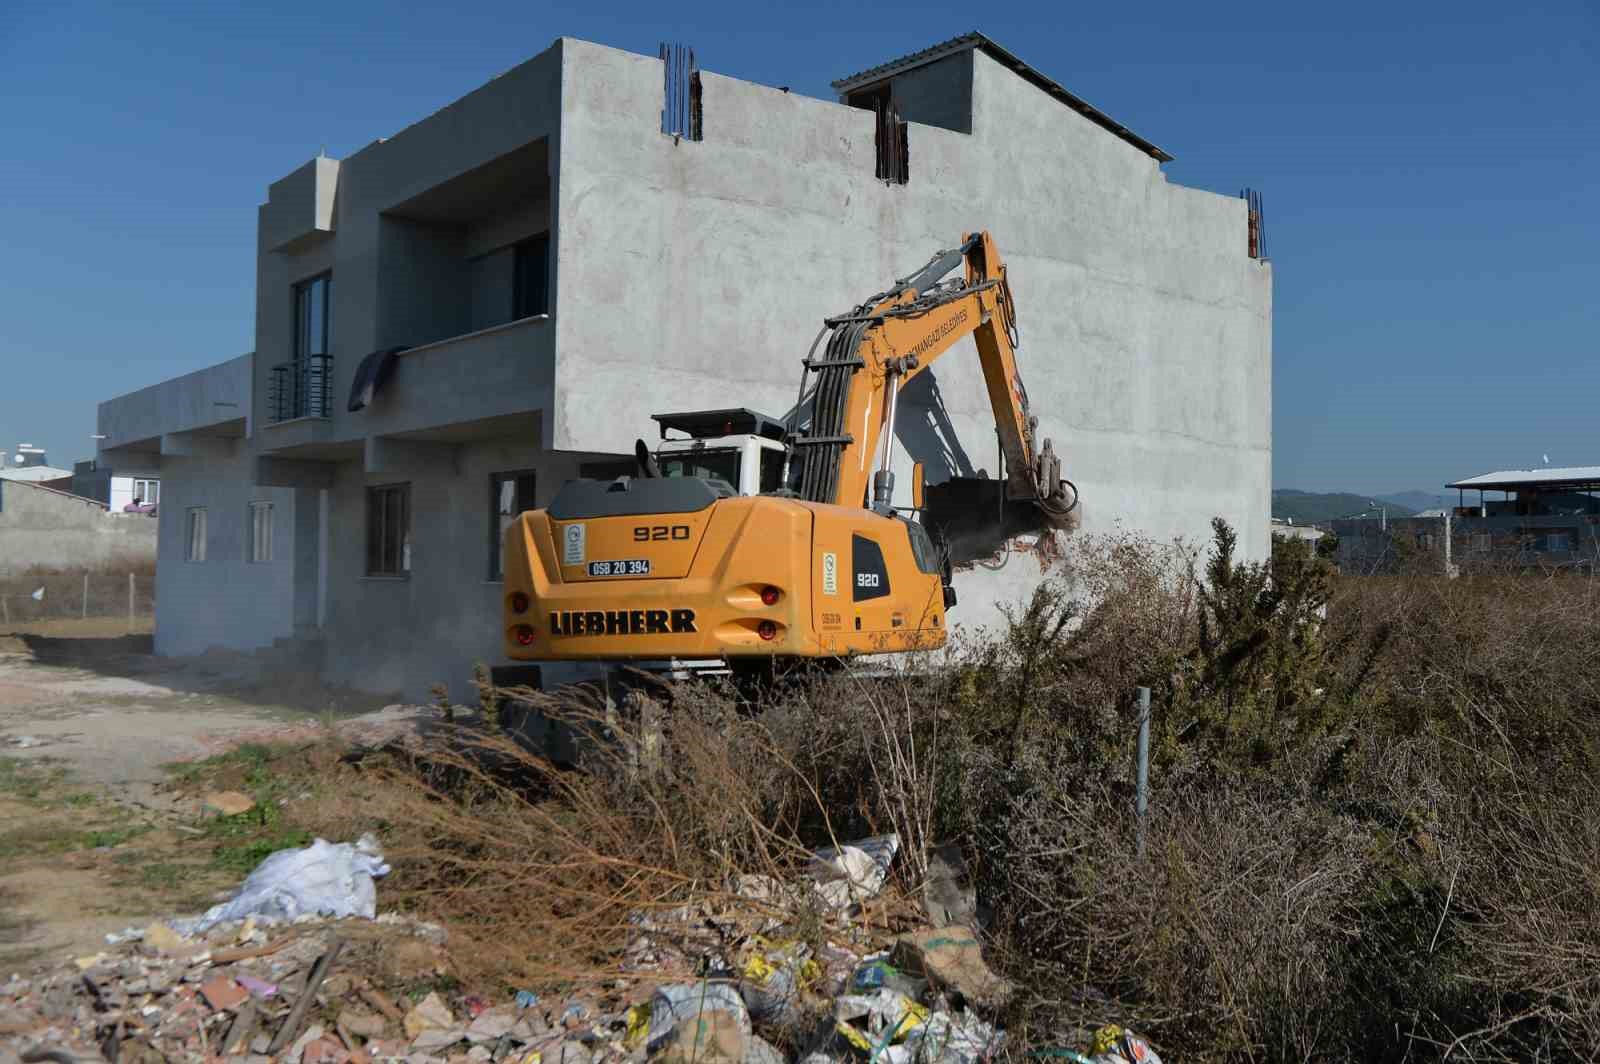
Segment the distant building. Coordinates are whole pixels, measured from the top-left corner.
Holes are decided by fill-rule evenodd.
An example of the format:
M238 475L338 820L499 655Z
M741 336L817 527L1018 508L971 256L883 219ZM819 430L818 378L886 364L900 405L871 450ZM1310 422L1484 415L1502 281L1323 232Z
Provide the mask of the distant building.
M160 502L160 479L156 474L114 470L94 458L75 463L72 475L72 494L106 503L112 511L156 513Z
M1270 530L1272 537L1278 537L1307 540L1313 542L1322 539L1327 533L1323 530L1308 524L1295 524L1292 519L1271 518Z
M1558 570L1592 571L1600 557L1600 472L1600 466L1502 471L1471 477L1445 485L1459 491L1457 507L1427 511L1412 517L1382 519L1377 515L1332 521L1333 532L1340 538L1335 559L1344 572L1361 573L1391 572L1408 560L1431 557L1452 572L1490 564Z
M67 491L71 486L72 472L50 466L44 451L29 444L20 444L10 456L0 451L0 480L43 484Z
M89 569L128 564L148 565L156 559L157 521L147 515L109 512L107 505L28 480L0 479L0 576L35 569Z

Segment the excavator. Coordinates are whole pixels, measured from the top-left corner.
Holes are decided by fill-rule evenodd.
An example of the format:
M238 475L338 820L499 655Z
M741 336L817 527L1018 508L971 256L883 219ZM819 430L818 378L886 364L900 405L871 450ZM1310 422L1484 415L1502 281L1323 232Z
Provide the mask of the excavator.
M990 234L980 231L844 314L826 319L803 362L799 401L784 421L739 409L656 415L663 439L656 453L638 441L635 476L567 481L546 508L524 512L506 529L503 622L505 653L516 661L722 661L735 669L771 659L834 659L935 649L947 641L946 611L955 603L948 564L925 528L893 505L896 402L903 387L969 334L974 339L1004 458L1004 497L1031 502L1043 527L1066 527L1078 502L1049 440L1035 445L1036 425L1016 362L1016 309L1003 262ZM924 505L921 464L913 470L912 513Z

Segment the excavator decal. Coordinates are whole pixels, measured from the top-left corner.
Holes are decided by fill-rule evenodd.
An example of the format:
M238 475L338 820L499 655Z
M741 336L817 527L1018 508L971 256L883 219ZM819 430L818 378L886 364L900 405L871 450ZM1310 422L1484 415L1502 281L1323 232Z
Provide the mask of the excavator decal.
M858 602L887 596L891 593L890 581L882 550L876 541L860 535L852 535L853 600Z

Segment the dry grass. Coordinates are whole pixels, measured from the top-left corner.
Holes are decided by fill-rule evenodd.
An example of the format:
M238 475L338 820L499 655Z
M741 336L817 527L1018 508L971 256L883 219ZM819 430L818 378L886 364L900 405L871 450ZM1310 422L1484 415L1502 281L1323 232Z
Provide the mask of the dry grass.
M665 689L663 724L637 706L611 716L580 698L523 695L579 732L580 770L554 765L466 718L431 746L320 760L313 797L288 804L285 823L335 839L376 829L395 868L383 899L452 925L454 956L464 978L515 986L591 987L631 979L645 921L690 911L686 960L727 951L757 921L775 915L790 934L819 943L827 936L822 914L800 894L759 902L734 889L741 874L794 879L814 847L894 830L905 840L888 909L870 908L863 933L885 940L917 896L930 845L958 843L993 919L986 931L994 960L1022 989L1004 1017L1018 1052L1061 1044L1073 1030L1118 1021L1148 1034L1169 1060L1580 1060L1600 1056L1600 786L1593 768L1600 706L1600 591L1586 581L1480 576L1451 582L1428 575L1331 582L1308 554L1283 555L1269 572L1133 540L1084 541L1067 570L992 638L949 652L923 674L872 678L830 671L792 678L751 706L712 686ZM1155 690L1153 792L1144 857L1136 855L1132 789L1135 685Z

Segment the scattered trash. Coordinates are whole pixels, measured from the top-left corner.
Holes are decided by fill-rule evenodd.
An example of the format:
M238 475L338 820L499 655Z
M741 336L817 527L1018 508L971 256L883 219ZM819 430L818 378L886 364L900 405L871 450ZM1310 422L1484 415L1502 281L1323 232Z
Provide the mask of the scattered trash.
M901 842L897 833L864 839L836 848L827 848L816 852L811 865L811 876L817 883L816 892L826 906L836 911L845 910L877 895L887 879L892 862Z
M10 744L24 749L36 747L43 744L42 740L30 735L20 735L7 740Z
M993 972L984 961L976 933L965 926L925 929L900 936L893 956L898 968L924 976L938 988L959 995L968 1002L986 1009L997 1008L1009 999L1013 989L1010 983Z
M1096 1031L1091 1048L1091 1064L1162 1064L1161 1058L1143 1037L1116 1025L1107 1025Z
M994 1058L1004 1043L1004 1032L989 1025L970 1012L956 1013L939 1011L931 1014L925 1023L907 1038L905 1060L896 1059L893 1064L902 1064L913 1059L920 1064L976 1064Z
M757 934L750 939L749 954L741 968L740 992L752 1018L782 1023L792 1017L801 990L816 982L821 972L811 957L811 950L797 939L774 943Z
M306 915L375 917L376 898L374 879L389 873L374 836L366 834L355 844L333 844L319 838L303 849L279 851L268 856L251 873L232 900L214 907L198 918L173 923L184 934L197 934L220 922L252 917L292 921Z
M528 990L518 990L515 995L514 1002L519 1009L525 1009L530 1008L538 1004L540 999L538 995Z
M725 1060L738 1064L743 1059L746 1041L752 1034L748 1010L738 990L726 982L701 981L697 983L660 986L651 1000L646 1045L649 1055L668 1064L694 1064L698 1062Z
M959 845L955 844L944 844L928 849L928 872L922 890L925 913L934 927L956 925L971 926L979 922L976 895L969 872Z
M913 1031L927 1022L931 1010L895 990L881 989L871 995L847 995L835 1001L835 1029L854 1047L870 1054L875 1061L888 1047L904 1042Z

